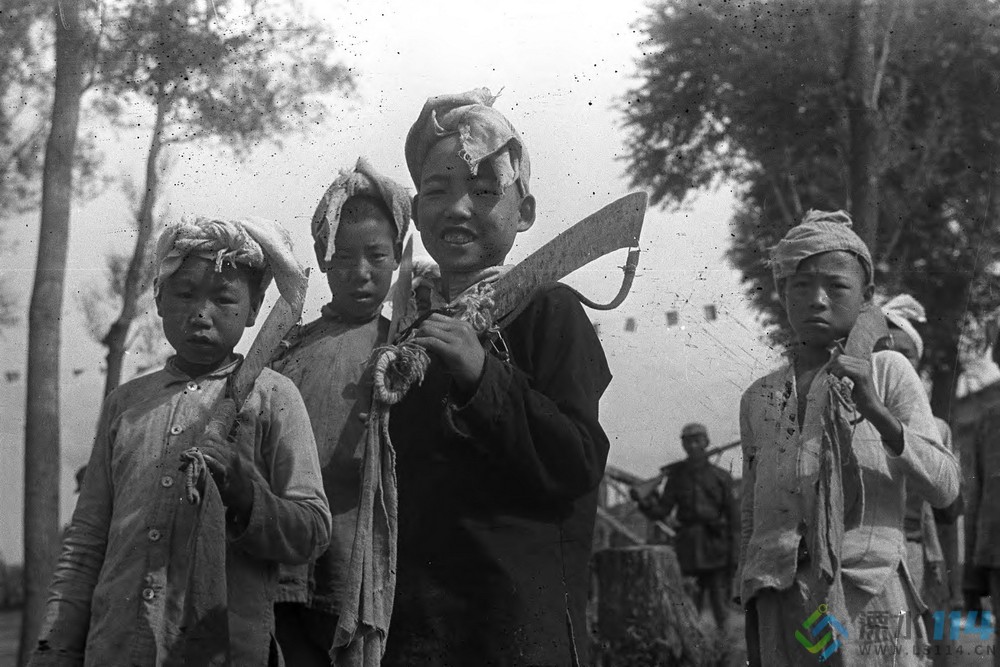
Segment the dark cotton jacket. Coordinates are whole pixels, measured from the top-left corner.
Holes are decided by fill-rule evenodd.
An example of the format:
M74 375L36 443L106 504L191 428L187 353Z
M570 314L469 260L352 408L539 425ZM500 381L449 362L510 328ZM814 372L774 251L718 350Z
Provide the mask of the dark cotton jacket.
M643 510L646 515L655 520L665 519L676 508L680 527L674 542L680 567L684 574L692 575L719 569L734 567L736 563L735 540L739 525L739 513L733 493L732 478L726 471L708 462L686 459L665 467L667 479L662 492L652 507Z
M399 532L397 592L384 665L419 666L556 665L586 664L587 633L585 615L598 484L604 473L609 444L598 420L598 403L612 376L594 328L574 295L564 286L553 284L538 291L524 311L501 332L503 342L489 349L479 388L463 406L456 406L449 396L450 380L440 359L433 362L424 382L391 411L390 430L396 451L399 492ZM511 360L502 360L505 342Z

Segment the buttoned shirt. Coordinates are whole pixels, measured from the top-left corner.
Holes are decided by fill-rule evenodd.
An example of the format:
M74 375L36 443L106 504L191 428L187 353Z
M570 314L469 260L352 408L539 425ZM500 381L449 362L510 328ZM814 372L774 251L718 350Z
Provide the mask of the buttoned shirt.
M741 520L740 571L737 578L744 605L765 586L783 590L793 584L807 523L815 506L822 434L822 408L832 375L820 371L809 389L803 425L797 423L798 401L794 368L789 364L754 383L742 396L740 411L741 437L744 463ZM877 430L865 419L856 424L851 443L860 471L863 505L860 524L845 529L841 557L843 579L872 594L877 594L905 558L904 520L906 486L936 507L945 507L957 497L959 486L958 463L952 454L945 450L920 379L908 361L896 351L879 351L872 355L872 378L878 395L892 415L899 419L903 429L903 451L896 457L887 451Z
M56 566L40 640L32 665L77 664L100 666L170 664L183 640L183 626L192 533L197 529L198 508L185 498L184 474L179 469L181 452L198 445L214 407L223 396L228 375L236 368L238 361L206 376L192 379L168 362L165 369L122 385L106 398L83 487ZM304 563L324 549L329 539L330 519L309 421L297 389L285 378L265 368L240 411L239 443L252 441L254 461L260 476L254 479L252 510L242 534L229 525L225 553L231 664L266 665L272 625L277 562Z
M333 524L330 546L317 560L307 565L281 567L278 601L299 602L329 613L339 613L344 602L346 580L358 528L358 510L361 494L362 469L366 430L365 418L370 408L371 382L367 362L379 340L387 331L388 321L380 317L365 323L346 323L327 308L323 317L306 325L293 340L290 349L271 366L293 381L300 391L311 421Z

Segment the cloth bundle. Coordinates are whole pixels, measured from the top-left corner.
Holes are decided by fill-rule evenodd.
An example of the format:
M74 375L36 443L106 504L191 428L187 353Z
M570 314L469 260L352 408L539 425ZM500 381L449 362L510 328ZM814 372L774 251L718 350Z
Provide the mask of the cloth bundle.
M198 517L188 545L190 578L186 586L184 601L183 632L179 640L181 647L175 653L179 658L178 665L190 665L221 666L230 664L230 642L228 598L225 507L216 484L203 463L197 464L191 463L190 468L193 472L196 497L189 496L189 501L196 499ZM191 452L197 461L199 454Z

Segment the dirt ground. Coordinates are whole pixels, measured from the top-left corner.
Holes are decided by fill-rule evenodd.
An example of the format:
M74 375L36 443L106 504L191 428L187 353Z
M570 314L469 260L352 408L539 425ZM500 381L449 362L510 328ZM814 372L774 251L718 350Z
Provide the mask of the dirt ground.
M0 667L15 667L21 620L20 610L9 610L0 610ZM745 650L743 644L743 618L741 614L733 613L724 638L719 637L726 656L724 663L725 667L739 667L745 664ZM990 664L991 657L986 655L984 646L966 637L953 648L951 656L935 664L953 667L972 667L978 665ZM707 614L702 620L708 624L713 622Z

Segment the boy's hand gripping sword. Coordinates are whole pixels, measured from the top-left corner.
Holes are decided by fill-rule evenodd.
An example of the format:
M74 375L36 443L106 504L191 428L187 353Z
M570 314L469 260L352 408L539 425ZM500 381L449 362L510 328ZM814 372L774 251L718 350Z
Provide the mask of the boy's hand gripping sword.
M558 281L596 259L620 249L629 248L622 285L614 299L606 304L595 303L570 287L582 304L595 310L610 310L620 306L631 288L639 257L638 244L647 202L647 194L637 191L621 198L590 215L558 235L494 281L482 285L486 299L467 299L468 290L443 309L446 314L473 322L485 322L485 328L501 329L515 319L530 302L534 291L546 284ZM403 343L427 315L423 315L389 340L397 344ZM470 305L474 301L476 312L471 312ZM474 324L480 334L484 333L479 325Z
M641 191L621 198L585 218L551 240L493 282L486 284L481 293L486 297L469 299L462 294L444 309L447 314L471 322L479 334L501 329L516 318L530 302L534 292L543 285L557 281L594 260L622 248L630 248L625 266L623 282L616 297L607 304L596 304L573 290L579 300L591 309L610 310L621 304L629 292L636 270L639 254L638 243L646 209L647 195ZM424 318L419 318L390 340L391 344L376 351L372 363L376 398L390 405L402 399L412 384L421 382L430 360L425 350L407 340ZM391 332L401 328L395 320Z

